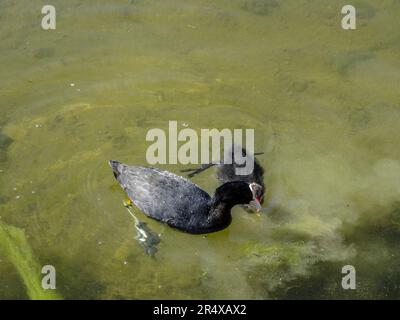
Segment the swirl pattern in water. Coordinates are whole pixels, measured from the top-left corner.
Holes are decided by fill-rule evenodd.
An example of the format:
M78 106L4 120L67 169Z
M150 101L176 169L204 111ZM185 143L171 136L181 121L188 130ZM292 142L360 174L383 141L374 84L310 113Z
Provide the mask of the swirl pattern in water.
M341 1L271 0L203 0L123 1L87 0L53 1L57 11L56 30L41 30L41 2L2 0L0 4L0 48L1 52L0 107L0 299L155 299L373 298L399 298L400 185L399 110L399 29L400 2L352 1L357 10L357 30L341 29ZM166 129L170 120L197 130L204 128L255 128L255 151L264 153L257 158L265 170L265 197L262 214L249 214L240 206L234 207L232 224L227 229L205 236L182 233L149 218L135 208L130 209L139 222L132 219L122 204L125 196L106 162L113 158L132 165L146 165L146 132L153 127ZM40 271L42 265L53 265L57 271L57 290L42 292ZM191 179L210 194L219 186L214 167ZM346 265L354 266L357 273L357 290L343 290L341 268ZM165 165L159 167L180 175L184 165ZM151 238L144 246L140 244L144 225Z

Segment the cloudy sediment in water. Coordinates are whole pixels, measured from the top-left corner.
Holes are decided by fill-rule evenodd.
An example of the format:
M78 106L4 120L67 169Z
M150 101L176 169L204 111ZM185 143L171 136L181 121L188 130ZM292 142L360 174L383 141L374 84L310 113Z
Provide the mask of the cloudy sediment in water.
M0 298L34 298L41 274L32 272L22 277L23 270L35 270L37 265L53 264L57 271L57 298L98 299L164 298L181 299L226 298L249 299L284 298L399 298L400 182L400 151L398 141L400 117L399 72L400 4L396 1L352 1L358 12L356 30L342 30L341 25L343 2L247 0L229 1L124 1L118 4L107 1L52 1L57 10L57 30L43 31L40 26L42 2L0 2L0 43L2 71L0 97ZM176 120L181 128L255 128L255 152L265 152L258 158L265 169L266 197L261 216L247 214L241 207L234 208L232 225L226 230L204 237L184 234L146 218L139 211L134 211L161 239L155 258L147 256L135 239L135 226L122 204L123 195L106 161L116 159L131 164L146 165L146 132L154 127L167 130L169 120ZM341 285L343 265L354 265L357 273L357 290L344 290ZM218 186L212 169L192 179L211 193ZM31 256L14 255L8 243ZM178 174L182 164L163 168Z

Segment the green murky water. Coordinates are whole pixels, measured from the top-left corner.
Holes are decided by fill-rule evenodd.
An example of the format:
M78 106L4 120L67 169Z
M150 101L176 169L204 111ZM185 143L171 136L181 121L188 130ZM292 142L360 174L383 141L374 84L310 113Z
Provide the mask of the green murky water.
M57 30L44 32L40 26L42 1L22 1L0 0L0 21L0 298L128 299L137 298L245 298L399 298L400 184L399 126L400 122L400 2L395 0L373 1L351 1L358 11L357 31L343 31L340 26L344 1L204 0L50 1L57 8ZM167 128L169 119L193 128L256 128L256 150L266 152L260 159L266 170L267 201L262 216L249 215L238 207L234 209L232 226L225 230L205 237L183 234L137 214L162 239L155 258L148 257L135 239L134 222L122 205L123 194L113 177L106 160L113 158L131 164L146 164L146 132L152 128ZM40 291L41 265L53 264L57 271L57 289L55 295ZM347 264L354 265L357 272L357 290L343 290L341 286L341 267ZM217 184L211 169L193 180L211 193ZM162 167L175 172L184 167L175 165Z

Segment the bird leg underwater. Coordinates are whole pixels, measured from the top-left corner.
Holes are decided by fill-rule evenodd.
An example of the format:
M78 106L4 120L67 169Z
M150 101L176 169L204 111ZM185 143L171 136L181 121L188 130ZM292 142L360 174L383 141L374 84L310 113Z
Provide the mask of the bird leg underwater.
M133 203L131 199L127 197L123 200L123 203L124 207L129 208L133 206Z
M127 198L128 199L123 200L123 204L126 209L135 222L135 226L137 233L135 238L145 250L145 253L153 257L158 252L157 246L161 240L158 234L150 230L145 222L140 221L134 214L131 210L133 203L131 199Z

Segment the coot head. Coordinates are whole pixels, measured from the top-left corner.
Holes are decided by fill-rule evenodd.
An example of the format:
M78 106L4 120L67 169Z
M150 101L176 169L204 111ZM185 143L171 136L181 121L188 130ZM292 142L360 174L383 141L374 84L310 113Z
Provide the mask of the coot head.
M263 186L260 185L256 183L251 183L249 186L251 190L253 195L253 199L252 202L246 207L248 208L252 211L254 211L258 212L262 209L261 205L263 204L263 200L264 190Z
M247 213L253 213L257 212L258 213L261 209L262 205L264 201L264 187L261 185L257 183L251 183L249 186L252 192L254 199L250 204L242 204L243 209L244 208Z
M253 210L259 212L262 208L260 203L261 199L262 186L256 183L249 183L241 181L231 181L233 182L228 182L216 189L215 195L215 199L225 203L229 204L233 207L234 205L241 204L247 205L249 207Z

